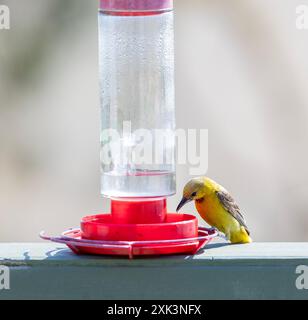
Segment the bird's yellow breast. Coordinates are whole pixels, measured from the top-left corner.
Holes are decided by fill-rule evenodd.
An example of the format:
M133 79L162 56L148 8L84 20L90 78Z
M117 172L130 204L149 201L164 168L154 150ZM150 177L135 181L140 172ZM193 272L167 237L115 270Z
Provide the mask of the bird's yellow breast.
M240 230L240 226L238 222L231 214L227 212L221 204L217 197L216 193L212 193L205 198L201 200L196 201L196 208L199 213L204 220L210 225L218 229L222 232L229 235L231 233Z

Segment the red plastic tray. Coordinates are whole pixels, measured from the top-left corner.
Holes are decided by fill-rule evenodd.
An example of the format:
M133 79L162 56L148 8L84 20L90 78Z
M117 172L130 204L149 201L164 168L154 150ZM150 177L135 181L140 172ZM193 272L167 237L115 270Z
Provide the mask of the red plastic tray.
M217 232L209 229L199 227L198 237L187 239L164 240L152 241L108 241L86 240L81 238L81 229L72 229L64 232L61 237L47 237L43 231L40 235L42 239L65 244L76 254L107 255L127 256L131 259L135 256L160 255L177 254L194 254L208 243L215 237L217 236Z

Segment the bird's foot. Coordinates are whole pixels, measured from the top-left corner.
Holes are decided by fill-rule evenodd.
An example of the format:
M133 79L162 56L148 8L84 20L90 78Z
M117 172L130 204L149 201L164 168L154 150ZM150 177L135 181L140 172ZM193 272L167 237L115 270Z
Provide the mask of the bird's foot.
M208 233L210 234L219 233L219 230L217 228L211 227L213 228L207 228Z
M228 237L222 232L220 232L217 228L213 227L211 228L209 228L207 229L209 234L212 234L217 233L217 236L221 238L223 238L223 239L228 241Z

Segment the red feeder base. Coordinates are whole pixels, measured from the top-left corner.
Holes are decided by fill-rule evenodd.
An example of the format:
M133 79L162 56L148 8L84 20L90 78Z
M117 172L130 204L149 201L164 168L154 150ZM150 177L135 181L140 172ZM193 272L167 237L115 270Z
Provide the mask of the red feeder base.
M41 234L41 238L60 243L64 243L72 250L78 254L113 255L127 255L131 258L140 255L159 255L187 253L193 254L211 240L218 233L202 228L198 228L197 218L192 215L184 214L166 213L166 199L153 199L146 201L135 200L131 201L112 200L112 210L111 214L104 214L84 217L81 222L81 229L69 230L63 233L62 237L52 238Z
M66 244L73 252L77 254L100 255L106 255L127 256L131 259L137 256L160 255L183 254L194 254L211 241L211 239L217 236L217 232L203 228L199 228L198 237L189 239L150 241L133 241L129 242L121 241L105 241L85 240L81 238L81 229L69 230L63 233L61 237L51 237L47 236L42 232L40 236L43 239L58 243Z

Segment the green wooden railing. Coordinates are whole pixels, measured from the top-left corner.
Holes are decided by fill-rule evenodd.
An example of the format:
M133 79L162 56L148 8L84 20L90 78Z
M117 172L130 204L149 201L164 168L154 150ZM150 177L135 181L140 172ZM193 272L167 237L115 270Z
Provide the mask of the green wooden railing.
M308 268L308 243L255 243L248 245L227 245L220 243L214 243L209 245L195 256L170 256L130 260L122 258L86 256L76 256L63 246L50 243L21 244L3 243L0 247L0 282L0 299L140 299L291 299L308 299L308 277L305 273ZM9 289L3 289L5 269L9 272Z

